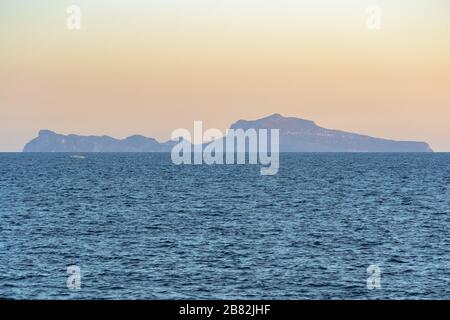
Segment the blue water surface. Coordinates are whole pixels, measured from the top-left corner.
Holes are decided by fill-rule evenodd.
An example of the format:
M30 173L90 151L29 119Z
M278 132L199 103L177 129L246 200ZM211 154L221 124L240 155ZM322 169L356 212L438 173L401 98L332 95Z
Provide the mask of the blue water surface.
M450 154L282 154L279 173L274 176L260 176L260 165L173 165L168 154L84 154L85 158L74 158L67 154L5 154L0 154L0 298L25 299L450 299ZM72 291L67 286L67 268L72 264L81 268L81 289ZM381 287L369 290L367 286L367 269L371 264L380 267Z

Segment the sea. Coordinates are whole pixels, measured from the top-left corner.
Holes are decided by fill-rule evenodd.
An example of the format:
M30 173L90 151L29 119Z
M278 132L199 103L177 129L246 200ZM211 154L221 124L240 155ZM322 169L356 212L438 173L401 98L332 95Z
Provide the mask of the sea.
M175 165L166 153L88 153L75 155L64 153L0 153L0 299L342 299L450 299L450 153L292 153L281 154L279 174L262 177L259 165Z

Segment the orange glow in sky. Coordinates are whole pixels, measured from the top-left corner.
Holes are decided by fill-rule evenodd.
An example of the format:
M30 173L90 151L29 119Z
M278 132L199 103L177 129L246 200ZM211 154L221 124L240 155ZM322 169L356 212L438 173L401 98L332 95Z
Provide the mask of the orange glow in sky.
M253 119L275 113L313 120L321 126L392 139L427 141L435 151L450 151L450 2L438 0L425 1L338 1L248 0L208 1L204 0L102 1L1 1L0 8L0 151L18 151L43 128L63 133L110 135L119 138L134 134L140 134L167 141L172 130L182 127L190 128L194 120L202 120L206 126L224 129L239 119ZM81 30L68 30L66 26L66 6L76 2L81 8ZM367 29L367 7L371 4L380 5L382 22L380 30Z

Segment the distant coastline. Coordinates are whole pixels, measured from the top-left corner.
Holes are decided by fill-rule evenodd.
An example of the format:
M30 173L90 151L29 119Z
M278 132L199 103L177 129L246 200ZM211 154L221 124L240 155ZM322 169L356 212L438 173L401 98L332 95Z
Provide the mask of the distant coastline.
M280 129L280 152L433 152L428 143L416 141L399 141L380 138L337 130L323 128L317 125L313 121L290 117L284 117L278 113L273 115L252 121L240 120L231 125L230 129ZM159 142L155 139L139 135L135 135L122 139L117 139L107 136L84 136L72 134L66 135L59 134L49 130L40 130L37 137L26 144L22 152L170 152L176 141Z

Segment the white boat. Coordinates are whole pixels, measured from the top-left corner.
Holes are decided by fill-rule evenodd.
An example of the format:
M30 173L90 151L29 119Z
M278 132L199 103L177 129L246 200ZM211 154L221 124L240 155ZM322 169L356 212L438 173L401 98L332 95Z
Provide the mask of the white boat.
M81 155L71 155L70 157L74 159L85 159L85 156Z

